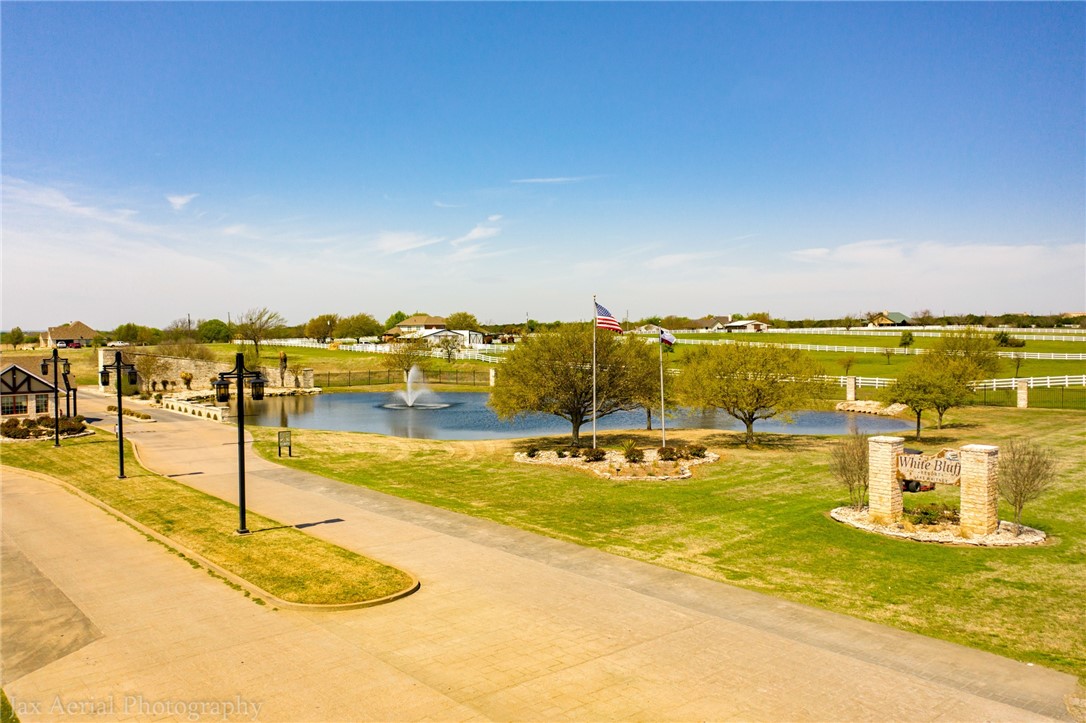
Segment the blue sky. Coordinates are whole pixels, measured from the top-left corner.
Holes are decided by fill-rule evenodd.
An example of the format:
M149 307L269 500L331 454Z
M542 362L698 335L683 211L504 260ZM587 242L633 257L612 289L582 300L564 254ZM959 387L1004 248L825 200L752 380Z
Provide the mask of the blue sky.
M589 318L593 293L618 316L768 312L787 318L822 318L873 310L996 313L1086 311L1086 5L1079 3L400 4L3 3L2 10L3 327L41 328L77 318L104 330L128 320L161 327L177 317L213 318L267 305L297 324L319 313L472 312L485 322Z

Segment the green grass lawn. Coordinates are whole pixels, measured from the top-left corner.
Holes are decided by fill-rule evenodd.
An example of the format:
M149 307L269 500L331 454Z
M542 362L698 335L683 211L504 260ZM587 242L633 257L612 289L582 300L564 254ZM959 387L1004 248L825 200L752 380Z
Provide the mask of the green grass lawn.
M94 436L62 441L61 448L54 448L51 441L4 444L2 464L31 470L59 478L137 521L287 602L315 604L344 604L376 599L405 590L411 583L410 577L401 571L310 536L297 529L248 512L247 516L248 536L234 535L238 521L237 506L150 472L138 465L129 446L125 467L127 479L117 480L116 437L97 430Z
M694 478L681 481L610 481L577 471L513 463L512 452L529 441L453 442L396 439L375 435L294 430L294 459L275 457L274 429L253 429L258 451L267 458L336 479L812 605L1086 676L1086 463L1086 416L1075 412L970 408L950 411L944 430L927 430L919 446L928 451L973 442L997 444L1014 436L1033 436L1054 451L1062 464L1054 490L1025 509L1024 523L1048 532L1052 544L1034 548L1000 549L936 546L885 538L838 524L827 517L831 508L847 503L847 493L832 480L827 467L832 438L764 436L758 449L746 450L735 433L675 431L673 439L699 440L724 456L719 463L698 468ZM645 447L659 445L657 436L635 432L603 435L602 444L616 447L624 438L638 438ZM935 493L906 496L910 505L922 503ZM531 444L567 444L569 438L552 438Z

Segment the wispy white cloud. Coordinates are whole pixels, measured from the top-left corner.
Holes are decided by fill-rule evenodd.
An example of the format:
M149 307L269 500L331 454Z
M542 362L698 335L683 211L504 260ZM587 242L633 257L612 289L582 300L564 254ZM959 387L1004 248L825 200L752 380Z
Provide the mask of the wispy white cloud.
M181 211L193 200L200 194L194 193L193 194L181 195L168 195L165 197L175 211Z
M502 220L503 216L499 214L495 214L487 217L487 222L495 223Z
M435 200L433 203L434 207L446 209L462 208L465 207L461 204L454 204L443 202L439 200Z
M428 236L420 233L408 231L387 231L379 233L374 243L374 248L380 252L387 255L399 253L440 243L444 241L444 237Z
M465 234L452 240L450 243L454 246L458 246L465 243L496 237L501 234L501 228L482 224L477 224L472 230Z
M723 252L701 252L697 253L683 253L667 254L654 257L645 261L644 266L651 270L656 270L693 264L715 258L720 257Z

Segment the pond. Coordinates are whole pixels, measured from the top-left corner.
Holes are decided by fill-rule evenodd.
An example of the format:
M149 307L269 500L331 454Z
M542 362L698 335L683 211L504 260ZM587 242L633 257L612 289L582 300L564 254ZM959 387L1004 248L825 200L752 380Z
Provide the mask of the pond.
M556 416L532 413L507 422L500 420L486 405L489 395L485 393L450 393L431 396L424 407L406 408L398 393L367 392L267 398L258 402L246 401L246 423L264 426L341 431L368 432L400 437L447 440L480 440L570 434L571 424ZM909 422L900 419L850 413L809 411L795 414L795 424L786 424L774 419L756 422L755 431L792 434L846 434L852 431L874 434L906 431L911 428ZM674 417L667 420L667 429L700 428L743 431L743 424L723 413L678 410ZM597 422L597 430L643 430L646 422L645 411L619 412ZM589 422L581 428L582 437L592 434ZM660 429L657 413L653 419L653 429ZM237 400L231 400L232 410Z

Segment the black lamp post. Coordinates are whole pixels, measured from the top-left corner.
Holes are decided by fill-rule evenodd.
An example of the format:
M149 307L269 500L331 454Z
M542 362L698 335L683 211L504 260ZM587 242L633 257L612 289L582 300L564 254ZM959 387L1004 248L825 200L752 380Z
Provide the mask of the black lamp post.
M50 363L52 363L53 375L54 397L54 423L55 447L59 447L59 388L58 365L63 363L63 374L67 375L70 374L70 365L68 359L59 357L58 349L55 346L52 350L52 356L48 358L43 359L41 363L41 371L44 377L48 372Z
M116 374L117 406L117 429L119 460L119 479L125 479L124 466L123 413L122 398L122 372L127 372L129 384L133 385L137 383L138 379L135 365L123 363L121 352L117 351L115 355L115 361L111 364L104 364L100 370L100 384L104 387L108 387L110 382L109 370L114 370Z
M244 354L238 351L234 370L219 373L219 379L212 384L215 389L217 402L228 403L230 395L229 379L236 380L238 388L237 400L238 418L237 422L238 432L239 507L239 527L236 534L243 535L249 534L246 523L244 444L244 385L247 380L250 386L252 399L258 401L263 399L266 380L260 372L246 369L244 365Z

